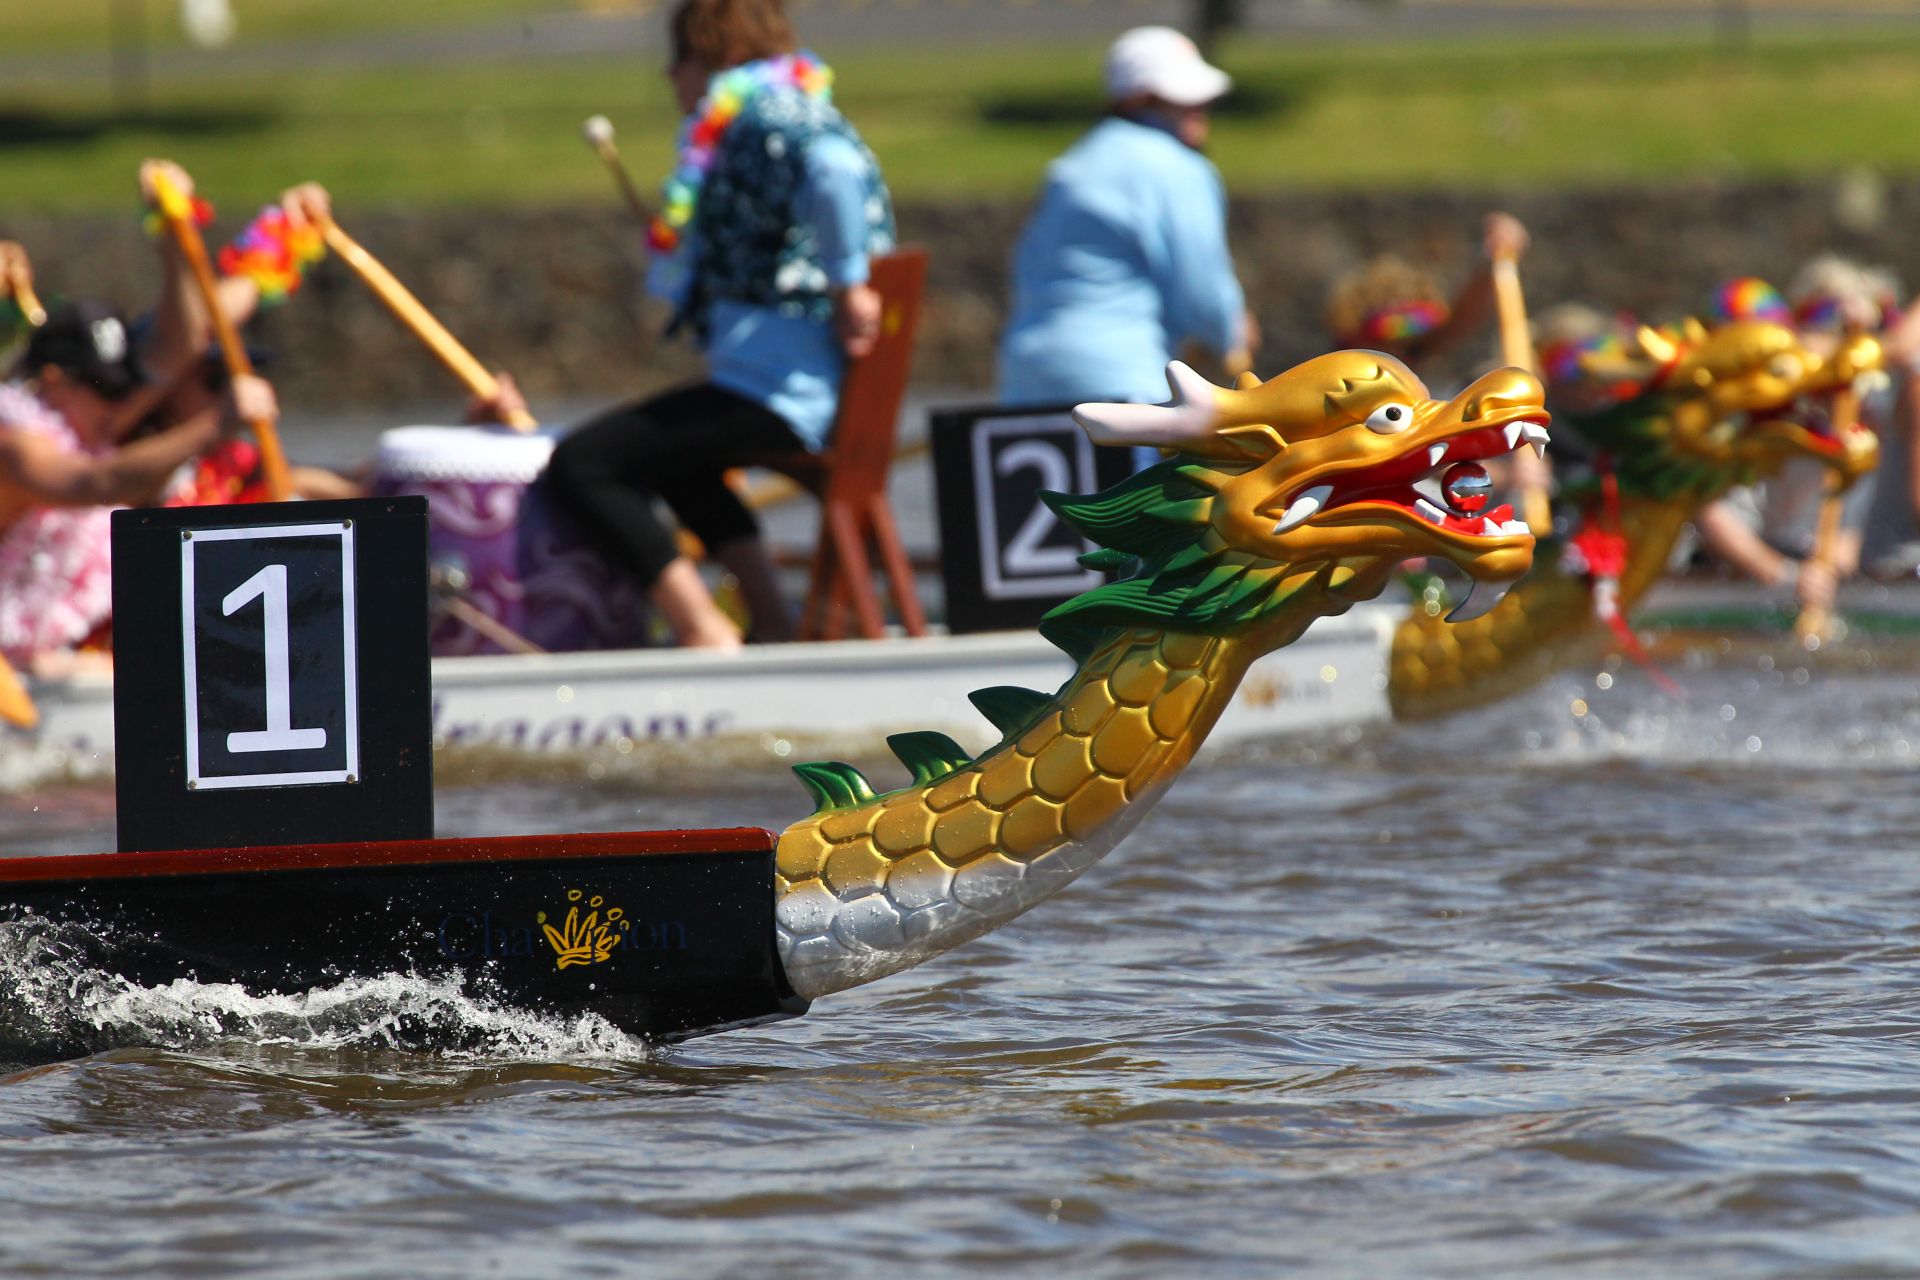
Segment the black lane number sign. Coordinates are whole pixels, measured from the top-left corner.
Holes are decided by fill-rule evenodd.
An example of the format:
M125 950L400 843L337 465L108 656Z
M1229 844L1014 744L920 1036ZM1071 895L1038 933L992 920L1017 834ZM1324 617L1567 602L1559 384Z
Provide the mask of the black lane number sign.
M187 788L197 790L355 783L360 774L353 531L351 520L327 523L183 530L180 534Z
M1050 607L1103 581L1103 575L1079 564L1078 557L1093 547L1041 500L1041 492L1094 493L1132 474L1128 450L1095 447L1065 409L970 407L936 410L931 416L943 572L949 628L956 633L1033 626Z
M972 433L974 500L981 517L978 531L985 595L994 600L1038 597L1059 598L1100 584L1102 577L1078 564L1078 556L1091 546L1057 518L1039 497L1041 492L1091 492L1098 488L1093 445L1069 416L1059 414L1010 417L979 422Z

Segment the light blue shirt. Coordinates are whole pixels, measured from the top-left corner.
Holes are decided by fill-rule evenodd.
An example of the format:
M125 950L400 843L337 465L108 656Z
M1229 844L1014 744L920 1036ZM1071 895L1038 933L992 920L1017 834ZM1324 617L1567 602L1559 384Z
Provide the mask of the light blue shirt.
M998 395L1003 404L1046 404L1101 400L1159 402L1168 399L1165 366L1190 341L1223 355L1244 344L1244 296L1227 250L1224 187L1213 163L1160 128L1110 116L1052 164L1038 208L1022 233L1014 260L1012 313L1000 347Z
M717 298L710 309L707 349L711 382L763 405L786 419L803 442L816 450L826 443L836 412L846 358L832 325L785 315L772 308ZM806 182L796 202L795 218L815 230L828 285L838 289L867 281L866 159L848 139L824 135L806 149ZM681 264L668 259L649 274L650 292L673 299Z

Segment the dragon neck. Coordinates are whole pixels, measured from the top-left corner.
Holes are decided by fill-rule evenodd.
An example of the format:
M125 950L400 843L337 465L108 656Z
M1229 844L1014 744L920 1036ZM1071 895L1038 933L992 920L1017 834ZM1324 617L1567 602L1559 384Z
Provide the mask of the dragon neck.
M1630 610L1664 574L1675 545L1685 527L1711 498L1690 495L1665 498L1627 498L1622 501L1620 515L1621 530L1627 540L1627 561L1620 580L1620 606L1623 611Z
M1520 691L1605 642L1588 578L1565 571L1557 562L1542 562L1491 613L1464 623L1445 623L1440 610L1429 612L1418 604L1396 630L1389 659L1389 696L1396 718L1421 718L1475 706ZM1690 490L1665 497L1631 495L1622 497L1618 524L1627 541L1627 560L1620 582L1618 606L1628 612L1662 576L1682 530L1710 497Z
M1256 657L1297 637L1316 616L1345 610L1350 600L1328 598L1329 573L1310 574L1285 605L1254 625L1227 635L1139 626L1105 628L1072 677L1051 699L1038 695L1030 713L1005 724L1006 738L981 756L906 789L821 810L782 833L776 852L777 938L789 982L809 999L861 984L920 963L1003 924L1064 887L1112 848L1146 813L1193 758ZM1385 570L1365 584L1377 592Z

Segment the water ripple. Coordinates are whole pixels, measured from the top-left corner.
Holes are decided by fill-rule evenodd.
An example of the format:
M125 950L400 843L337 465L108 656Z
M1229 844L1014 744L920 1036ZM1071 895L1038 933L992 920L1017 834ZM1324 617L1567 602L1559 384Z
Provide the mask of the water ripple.
M598 1025L548 1024L400 974L282 998L186 984L148 990L63 967L59 947L0 929L0 1032L56 1028L86 1055L0 1075L0 1270L10 1275L672 1275L1291 1274L1336 1277L1844 1277L1913 1275L1920 1252L1920 1012L1916 1012L1920 703L1909 671L1834 661L1797 678L1786 656L1739 654L1686 674L1691 700L1670 704L1627 674L1603 691L1573 682L1442 722L1330 743L1254 748L1200 768L1109 861L1028 918L915 972L820 1002L808 1019L657 1051ZM442 794L449 833L782 820L804 807L790 779L737 761L724 781L685 761L643 778L500 777ZM111 809L76 784L0 803L24 851L105 842Z

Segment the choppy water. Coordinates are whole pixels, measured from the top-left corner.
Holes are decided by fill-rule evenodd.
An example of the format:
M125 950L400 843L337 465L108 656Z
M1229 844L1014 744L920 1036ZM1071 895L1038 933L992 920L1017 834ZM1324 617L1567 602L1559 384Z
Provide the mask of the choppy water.
M133 992L101 979L37 980L0 941L0 978L131 1047L0 1075L0 1273L289 1276L1053 1274L1133 1275L1857 1277L1920 1274L1920 689L1910 664L1800 666L1784 653L1738 651L1686 676L1688 703L1666 703L1628 672L1607 689L1567 680L1522 700L1429 725L1218 759L1190 775L1135 837L1058 900L941 962L817 1004L806 1020L655 1052L601 1025L551 1025L394 979L268 1002L216 987ZM763 766L728 784L683 761L639 774L448 788L442 828L461 833L781 819L802 809L799 787ZM111 814L103 792L67 789L7 800L0 821L16 851L107 846Z

